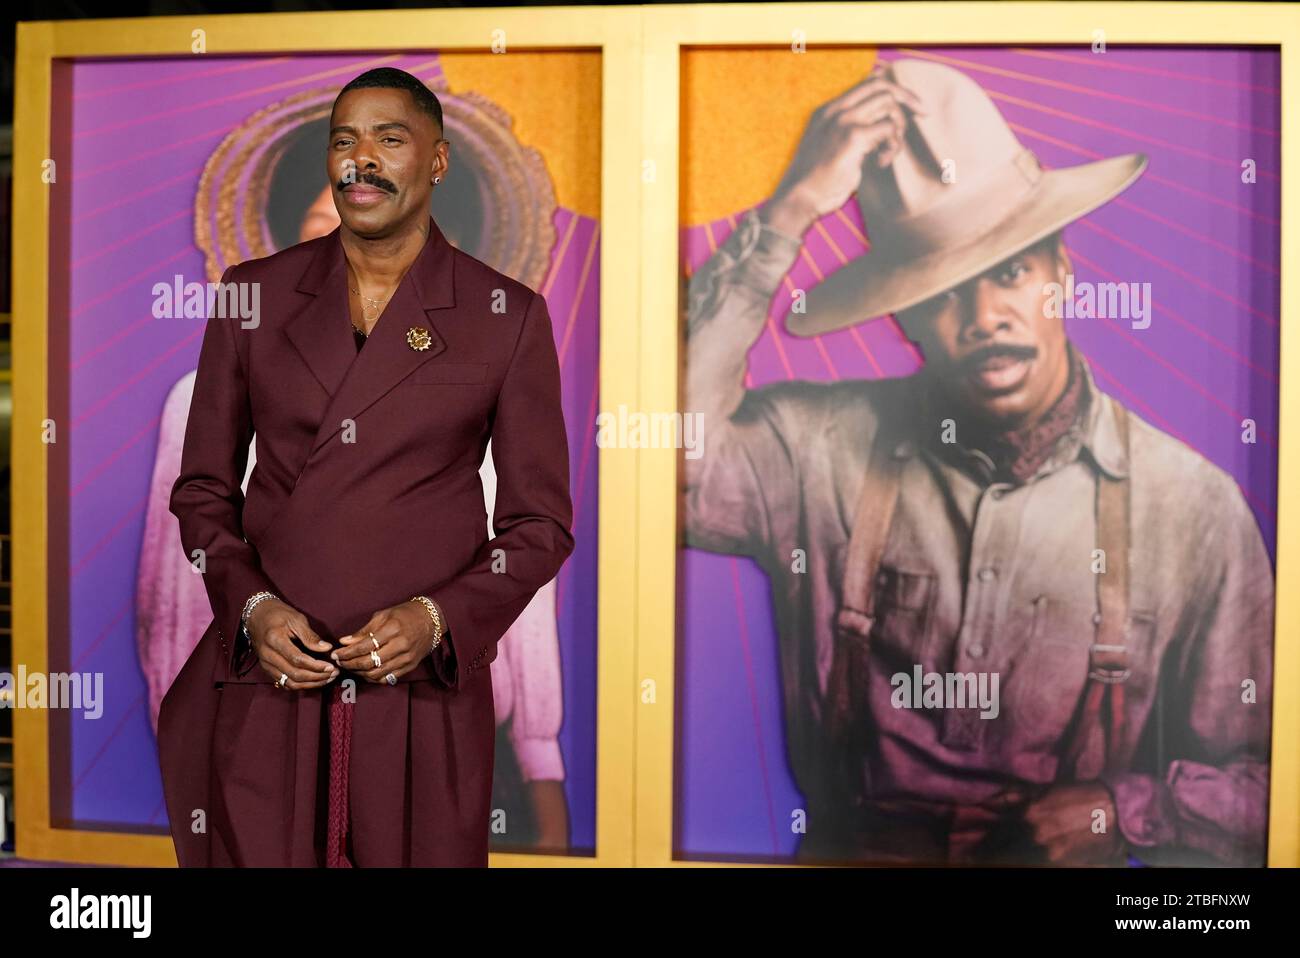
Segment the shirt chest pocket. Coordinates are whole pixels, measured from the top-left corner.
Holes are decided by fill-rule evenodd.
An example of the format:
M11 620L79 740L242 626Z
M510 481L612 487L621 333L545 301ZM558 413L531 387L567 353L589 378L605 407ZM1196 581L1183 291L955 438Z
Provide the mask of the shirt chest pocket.
M877 572L874 587L874 625L871 635L872 655L880 657L886 665L910 668L914 665L933 666L930 636L932 626L932 614L937 592L937 576L933 573L882 565Z

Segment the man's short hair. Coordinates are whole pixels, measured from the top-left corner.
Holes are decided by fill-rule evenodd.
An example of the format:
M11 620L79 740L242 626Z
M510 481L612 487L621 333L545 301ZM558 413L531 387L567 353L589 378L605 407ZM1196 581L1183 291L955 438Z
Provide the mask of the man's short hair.
M375 88L401 89L409 92L419 108L434 120L440 133L443 129L443 115L440 101L420 79L405 71L390 67L383 67L370 70L358 76L345 85L336 97L332 110L337 107L338 100L346 93L354 89Z

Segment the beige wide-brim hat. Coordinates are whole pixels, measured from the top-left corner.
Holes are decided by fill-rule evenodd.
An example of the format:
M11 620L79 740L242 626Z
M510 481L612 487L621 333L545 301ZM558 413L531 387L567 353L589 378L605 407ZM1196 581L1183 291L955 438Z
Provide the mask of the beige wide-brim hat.
M1114 198L1140 176L1147 164L1146 155L1134 153L1061 169L1043 170L1035 156L1018 141L988 95L966 75L949 67L918 60L899 60L886 68L895 82L917 94L923 112L911 114L901 149L887 168L879 169L873 156L867 158L857 197L872 247L865 255L854 259L808 292L805 313L788 312L785 322L788 332L806 338L905 309L967 281Z

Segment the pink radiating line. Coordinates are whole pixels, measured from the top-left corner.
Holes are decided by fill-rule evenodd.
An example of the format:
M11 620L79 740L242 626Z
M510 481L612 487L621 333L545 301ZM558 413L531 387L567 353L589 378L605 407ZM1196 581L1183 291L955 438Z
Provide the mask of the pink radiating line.
M1114 323L1108 317L1096 317L1113 331L1117 333L1139 350L1163 366L1179 379L1238 421L1247 417L1212 394L1204 385L1188 376L1185 372L1167 359L1145 345L1129 331ZM1271 435L1260 428L1259 435L1265 438L1271 445L1276 446L1276 439ZM1073 253L1072 249L1067 248L1067 251Z
M767 767L765 742L762 730L750 643L739 580L737 558L729 555L728 560L736 605L737 627L740 637L755 736L758 747L758 759L774 854L780 853L774 809L774 801Z
M117 207L124 202L152 192L152 189L140 192L136 192L136 194L122 198L117 203L109 204L108 207L102 207L81 215L73 220L74 224L87 220L92 217L97 216L101 213ZM155 225L150 229L156 229L156 227L171 221L178 217L187 216L188 212L188 209L181 209L183 210L176 213ZM102 251L94 252L78 261L72 266L78 266L86 263L95 257L100 255ZM185 255L186 251L180 251L177 255L163 261L161 265L171 263L180 256ZM130 282L124 282L114 288L112 292L116 292L121 290L130 285ZM179 177L174 178L168 183L177 181L177 179L186 179L195 172L191 169L191 173L183 174ZM77 316L79 312L86 308L88 304L82 304L73 311L72 316ZM126 162L134 162L140 158L140 155L133 157L127 157L127 159L122 161L124 165ZM222 133L226 128L224 125L216 130L211 131L212 134ZM106 248L111 248L114 250L121 247L121 243L118 243ZM148 233L149 230L145 230L141 233L135 234L136 238ZM143 273L136 273L136 278L143 276ZM91 300L91 303L101 302L101 300ZM203 134L202 138L207 138L207 134ZM115 165L122 165L120 164L112 164ZM110 169L108 168L100 168L103 169Z
M833 381L839 381L840 377L838 372L831 358L822 341L821 334L813 337L815 345L823 360Z
M1196 148L1182 146L1154 136L1140 136L1140 139L1147 140L1155 146L1164 148L1173 153L1180 153L1190 157L1235 171L1243 168L1238 160L1228 160ZM1011 129L1030 131L1040 139L1044 139L1066 149L1070 149L1096 160L1107 159L1104 154L1069 143L1041 131L1019 126L1015 123L1007 122ZM1257 171L1263 178L1278 181L1278 174L1265 169ZM1126 134L1134 136L1137 134Z
M925 366L925 357L915 342L905 333L895 314L890 314L887 319L898 341L906 346L908 350L912 355L917 365L917 370Z
M69 500L75 499L77 495L88 487L105 471L127 451L138 442L148 436L153 435L162 418L161 413L125 442L121 444L107 457L94 466L78 484L70 491L68 496Z
M127 156L102 166L80 170L73 175L73 182L80 182L94 176L127 166L138 166L142 161L154 158L199 142L207 141L215 137L224 137L231 130L230 123L222 123L184 139L171 141L166 146ZM435 71L433 78L441 76L441 71ZM427 81L431 77L421 76L420 78Z
M987 89L983 91L993 99L1018 105L1030 110L1056 116L1070 121L1105 130L1120 136L1159 146L1169 151L1195 157L1209 163L1237 169L1239 164L1235 161L1222 159L1211 154L1155 137L1143 134L1076 113L1051 107L1008 94ZM1266 170L1260 170L1258 176L1277 181L1279 176Z
M1262 271L1274 276L1280 276L1281 272L1279 268L1211 237L1198 232L1146 209L1121 197L1116 197L1112 201L1118 206L1132 211L1167 227L1236 257Z
M161 220L156 221L142 230L108 245L101 246L98 250L70 263L70 270L75 271L85 265L101 257L117 251L152 233L178 219L189 216L190 211L182 208L175 213Z
M1097 233L1151 261L1230 304L1248 312L1274 326L1280 325L1276 318L1222 291L1189 272L1129 241L1085 218L1077 221Z
M850 259L843 251L830 234L822 222L822 218L818 218L813 224L813 228L826 244L838 260L841 265L847 265ZM818 268L818 280L825 279Z
M140 198L179 182L190 182L197 175L203 171L203 166L196 167L142 190L119 197L111 203L84 213L74 218L73 224L78 225L88 220ZM418 70L426 69L426 64L422 64Z
M120 606L118 610L112 617L108 625L103 628L93 642L78 654L72 665L72 671L78 671L80 667L103 643L112 632L131 611L134 604L134 595Z
M587 423L579 466L578 486L575 492L574 515L579 516L580 512L591 449L595 444L593 438L600 383L598 374L594 381L591 399L588 408Z
M279 90L302 86L344 73L349 73L361 68L369 68L400 60L404 55L388 55L335 68L233 93L161 112L144 115L104 126L80 131L74 135L74 141L112 132L116 132L159 120L196 112L206 111L215 107ZM419 67L424 70L434 60Z
M192 184L202 172L203 166L198 166L190 169L168 179L154 184L149 187L130 194L119 195L113 202L78 215L71 220L73 225L79 225L89 220L131 203L143 197L158 193L176 184Z
M833 214L851 233L859 242L864 251L870 249L870 243L867 237L859 230L857 226L848 215L844 212L845 207L841 206Z
M146 508L148 501L148 494L136 501L129 511L122 515L115 526L97 540L69 571L69 579L75 578L132 520Z
M124 339L150 324L156 322L155 317L149 316L119 330L110 340L93 349L89 354L70 364L70 369L75 370L83 362L88 360L110 348L114 344Z
M810 250L809 244L806 240L801 245L796 263L803 263L811 273L815 282L819 284L825 280L825 273ZM795 287L792 281L787 284L792 295ZM841 259L842 265L846 264L846 260ZM786 280L791 279L787 274Z
M76 318L86 311L114 298L117 294L151 278L156 279L157 271L182 258L192 255L194 250L190 247L180 250L166 259L151 264L102 293L72 308L69 314L70 318Z
M1235 361L1248 367L1257 374L1276 384L1278 380L1276 374L1259 366L1249 358L1239 354L1230 347L1168 307L1158 303L1154 305L1157 310L1173 319L1217 349L1232 357ZM1119 282L1119 276L1105 269L1076 250L1071 248L1071 256L1106 279Z
M75 102L84 102L104 96L130 92L162 86L173 86L180 83L275 65L291 61L291 57L276 57L272 58L260 58L247 63L242 63L201 71L180 70L162 77L137 82L114 87L106 87L75 94L73 98Z
M874 371L877 378L883 378L883 373L882 369L877 362L872 352L867 346L864 339L860 337L859 330L855 326L848 329L849 334L853 338L867 358Z
M180 350L186 347L205 332L205 328L201 325L194 333L173 345L172 347L153 359L148 365L141 369L133 376L100 398L72 422L71 427L74 430L101 411L115 399L147 376L158 366Z
M1195 197L1200 200L1220 206L1272 226L1280 227L1281 223L1280 219L1220 198L1151 172L1147 172L1143 176L1144 180L1160 184Z
M1215 124L1275 138L1281 134L1278 130L1266 127L1260 127L1168 105L1040 76L927 52L911 48L899 48L901 52L923 59L990 74L1026 83L1049 87L1098 99L1108 100L1190 119L1205 123Z
M141 163L196 143L210 141L214 138L223 136L230 131L230 125L226 123L200 132L186 139L169 142L167 146L127 156L105 165L93 168L81 169L73 176L74 183L82 182L96 176L129 166L138 167Z
M1025 48L1009 48L1010 52L1020 55L1068 62L1095 69L1132 72L1192 82L1198 82L1230 88L1277 95L1281 93L1280 89L1261 85L1244 83L1182 72L1115 62L1113 58L1095 55L1079 56L1043 50L1036 50Z
M848 257L830 235L824 226L825 217L818 220L815 225L819 233L844 267L852 260L870 252L870 243L851 221L841 206L831 214L851 230L855 238L859 239L865 248L852 257ZM924 360L915 344L905 335L900 327L890 316L892 327L900 343L911 353L919 365L923 365ZM800 250L819 282L826 277L809 253L806 245ZM854 339L866 353L870 363L880 375L881 369L863 340L859 340L855 332ZM883 317L867 317L847 328L853 331L858 326L879 321Z
M570 213L567 225L552 259L542 286L543 297L549 297L554 282L559 273L559 268L565 257L577 224L579 217L576 213Z
M813 343L830 373L832 380L839 380L840 374L836 368L826 347L822 340L822 334L818 333L813 338ZM839 258L841 264L848 263L840 249L827 233L819 220L815 225L819 232ZM816 261L807 256L807 248L806 244L800 247L800 255L805 256L815 275L818 280L823 279L822 272L816 265ZM796 289L787 272L783 279L792 300ZM775 336L777 327L771 313L771 308L768 308L768 323L773 327Z
M764 325L765 331L776 350L782 366L785 370L787 378L793 378L793 370L786 352L782 336L778 328L774 317L769 310ZM758 345L757 341L752 345Z
M1169 151L1193 157L1207 163L1235 170L1239 169L1238 161L1220 158L1208 153L1168 141L1160 138L1138 133L1130 130L1067 111L1048 107L1005 94L990 92L991 97L1013 103L1034 111L1057 116L1070 121L1098 128L1117 135L1157 146ZM1261 178L1277 181L1280 176L1265 169L1257 172Z
M833 239L820 218L815 225L818 232L839 259L842 267L848 265L850 259ZM878 377L883 373L872 352L866 344L864 339L859 336L855 325L848 327L852 338L875 371ZM860 232L844 212L844 207L839 207L832 215L842 222L863 245L865 249L857 255L864 255L869 247L866 237ZM819 282L824 281L824 275L810 256L808 260ZM821 336L817 335L816 339L819 349L821 348ZM832 366L833 377L838 380L839 376L835 374ZM806 246L800 252L806 255Z
M575 325L577 316L585 291L590 274L599 235L599 223L594 223L588 247L584 259L577 288L571 303L559 353L559 361L563 364Z
M1149 405L1137 396L1090 356L1088 360L1091 367L1112 383L1115 389L1122 393L1133 406L1140 408L1151 421L1161 429L1181 442L1190 449L1197 451L1195 446L1188 438L1175 428ZM1266 503L1262 502L1247 488L1238 483L1238 487L1249 500L1255 503L1270 519L1277 521L1273 511Z
M1216 239L1160 215L1121 196L1117 196L1109 201L1182 233L1237 257L1275 275L1280 275L1280 271L1275 267ZM1010 123L1013 129L1027 136L1048 142L1060 148L1071 151L1094 160L1103 159L1105 155L1075 145L1035 130ZM1152 174L1148 170L1143 179L1170 185L1179 189L1179 185ZM1247 215L1253 212L1247 208L1225 202L1221 204ZM1214 199L1208 193L1203 198ZM1197 192L1188 187L1189 192Z
M89 763L76 778L73 784L74 793L106 751L108 747L124 728L127 720L134 714L136 707L140 705L146 694L142 692L123 712L121 717L114 729L106 739Z
M754 719L756 740L758 744L758 755L769 820L769 825L774 851L780 848L777 842L772 795L765 761L765 746L761 725L758 719L758 710L748 635L739 593L739 587L734 556L730 558L734 593L737 604L737 618L751 704L751 713ZM780 342L780 337L775 328L769 311L767 326L787 374L787 379L793 379L793 372ZM717 247L710 222L702 226L711 251L710 255L716 254ZM728 216L727 220L733 232L735 228L734 216ZM748 369L746 373L746 387L751 386Z
M858 347L867 358L867 363L871 363L871 368L876 370L876 376L880 375L880 368L866 343L859 339L856 331L851 325L849 330L853 335L853 342L857 343ZM836 372L835 365L831 361L823 344L821 335L816 335L813 340L831 372L832 377L839 381L840 375ZM788 275L785 279L785 289L793 300L794 290L797 290L793 280Z

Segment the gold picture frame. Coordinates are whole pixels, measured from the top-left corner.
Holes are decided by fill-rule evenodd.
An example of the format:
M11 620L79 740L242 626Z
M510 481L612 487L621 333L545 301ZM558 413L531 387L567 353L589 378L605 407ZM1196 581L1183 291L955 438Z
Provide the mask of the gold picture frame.
M441 53L505 51L589 50L601 52L601 102L639 104L639 11L614 8L537 8L210 16L19 23L16 76L14 166L38 179L52 142L51 106L56 69L77 58L192 56L193 31L202 30L208 55L435 50ZM14 657L31 671L47 672L47 451L40 432L47 416L48 296L50 269L50 198L44 189L15 191L13 233L22 240L14 249L13 336L14 355L13 488ZM632 756L624 743L634 740L631 643L635 553L624 547L635 540L635 459L607 449L600 451L598 635L604 636L597 659L597 811L595 856L491 853L492 866L616 866L632 864ZM634 403L637 386L636 330L627 318L636 315L638 205L635 190L640 119L634 107L617 109L591 135L600 137L603 188L600 197L601 354L600 393L606 403ZM18 853L30 860L165 867L176 863L171 837L53 826L50 811L50 720L45 709L14 710L15 808Z
M51 144L51 77L56 61L71 57L189 56L192 29L204 29L209 51L240 54L350 50L485 50L501 29L514 49L600 48L602 56L601 334L600 409L675 409L679 382L679 265L680 64L682 47L823 45L1088 44L1099 28L1111 44L1277 45L1282 57L1282 138L1285 169L1300 163L1284 146L1300 140L1300 13L1287 6L1250 3L884 2L520 8L221 16L18 24L14 168L36 177ZM594 858L493 854L493 866L712 866L726 863L676 860L673 856L675 613L677 545L677 449L600 449L597 853ZM40 438L46 400L49 195L41 190L18 190L14 200L14 318L13 539L15 659L35 671L46 669L46 527L47 449ZM1300 545L1300 509L1280 494L1278 529L1269 865L1300 866L1300 697L1300 603ZM14 712L19 853L28 858L108 864L167 865L175 863L170 838L50 827L48 717L38 709ZM1300 321L1300 292L1285 280L1282 289L1280 490L1300 489L1300 340L1286 331ZM1282 192L1282 257L1300 247L1300 195Z
M978 44L1009 46L1060 44L1087 48L1101 29L1108 45L1280 45L1282 62L1282 134L1284 171L1298 162L1286 145L1300 141L1300 9L1261 3L874 2L870 3L717 4L645 7L642 52L646 105L642 112L644 154L657 174L642 187L640 410L673 410L679 405L679 195L681 60L684 47L873 47ZM639 529L637 570L636 675L655 695L642 697L637 720L636 865L706 867L732 863L681 860L673 857L675 677L678 513L677 448L640 449L638 476ZM1300 514L1286 492L1279 492L1273 726L1268 865L1300 865ZM1300 294L1295 283L1282 282L1279 490L1300 489L1300 339L1286 332L1300 322ZM1282 199L1282 262L1300 246L1300 196L1285 190ZM747 867L801 867L757 864Z

